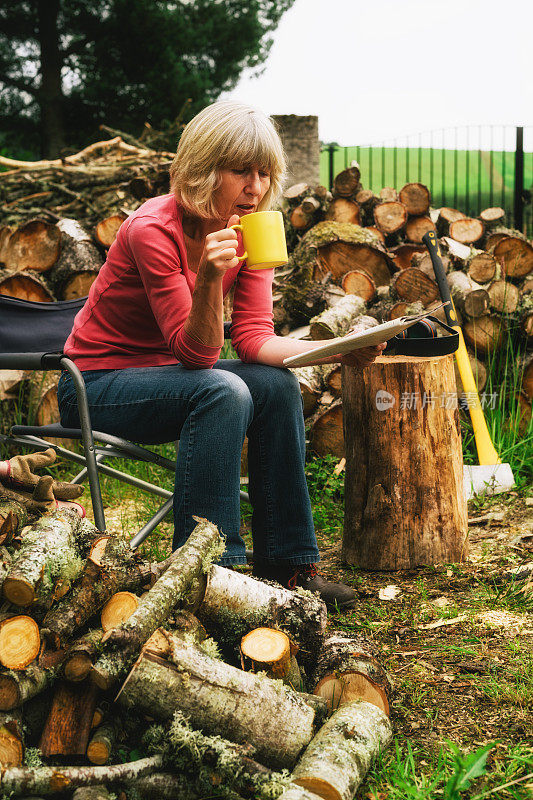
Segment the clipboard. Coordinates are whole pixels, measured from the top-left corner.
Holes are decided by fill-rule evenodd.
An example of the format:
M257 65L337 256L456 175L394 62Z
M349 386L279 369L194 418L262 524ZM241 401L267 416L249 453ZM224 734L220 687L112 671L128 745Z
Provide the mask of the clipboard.
M358 333L351 333L343 337L339 337L306 352L284 359L283 363L285 367L295 367L306 366L316 363L316 359L325 357L329 355L340 355L361 348L375 345L387 341L421 320L428 316L428 313L432 313L448 304L444 302L427 312L421 314L409 316L403 316Z

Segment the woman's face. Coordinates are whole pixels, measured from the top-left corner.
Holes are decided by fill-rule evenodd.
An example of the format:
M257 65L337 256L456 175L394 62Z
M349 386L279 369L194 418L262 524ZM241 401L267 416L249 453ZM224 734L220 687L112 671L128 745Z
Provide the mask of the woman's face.
M215 193L215 204L220 218L226 220L234 214L241 216L254 212L270 187L270 177L269 172L257 166L257 165L243 168L224 168L219 171L221 183Z

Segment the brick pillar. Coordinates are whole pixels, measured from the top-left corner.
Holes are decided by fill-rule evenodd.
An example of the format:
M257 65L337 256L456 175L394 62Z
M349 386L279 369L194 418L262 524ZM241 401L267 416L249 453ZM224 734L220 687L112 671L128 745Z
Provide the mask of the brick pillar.
M286 184L287 187L300 182L304 182L312 186L320 184L319 171L320 147L318 135L318 116L277 115L271 116L278 129L288 159L288 176Z

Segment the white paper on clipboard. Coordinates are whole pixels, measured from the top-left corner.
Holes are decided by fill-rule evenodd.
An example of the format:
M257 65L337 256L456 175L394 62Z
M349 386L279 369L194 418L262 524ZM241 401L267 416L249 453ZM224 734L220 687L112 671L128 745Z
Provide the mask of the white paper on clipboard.
M400 317L359 333L353 333L332 340L304 353L286 358L283 362L285 367L294 367L305 366L316 363L317 358L321 358L331 355L343 354L361 348L375 345L387 341L404 330L446 305L448 303L443 303L429 311L416 315Z

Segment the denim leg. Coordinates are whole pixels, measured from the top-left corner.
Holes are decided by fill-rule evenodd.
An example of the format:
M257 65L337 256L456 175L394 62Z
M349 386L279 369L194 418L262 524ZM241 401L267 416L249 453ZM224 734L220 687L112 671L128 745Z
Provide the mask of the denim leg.
M253 415L253 402L245 383L236 375L220 370L188 370L175 366L92 371L84 372L93 429L123 437L144 444L157 444L180 439L177 461L174 497L174 548L182 544L190 534L195 525L192 515L203 516L213 522L226 537L226 550L220 564L246 564L244 543L240 535L240 511L239 496L240 456L245 435ZM58 386L58 399L63 426L79 426L74 390L70 377L63 373Z
M319 557L305 472L305 435L301 393L297 379L289 370L260 364L244 364L239 361L218 361L214 369L229 371L242 379L248 388L254 404L254 417L248 429L249 494L253 509L252 524L254 556L268 561L293 565L318 562Z

